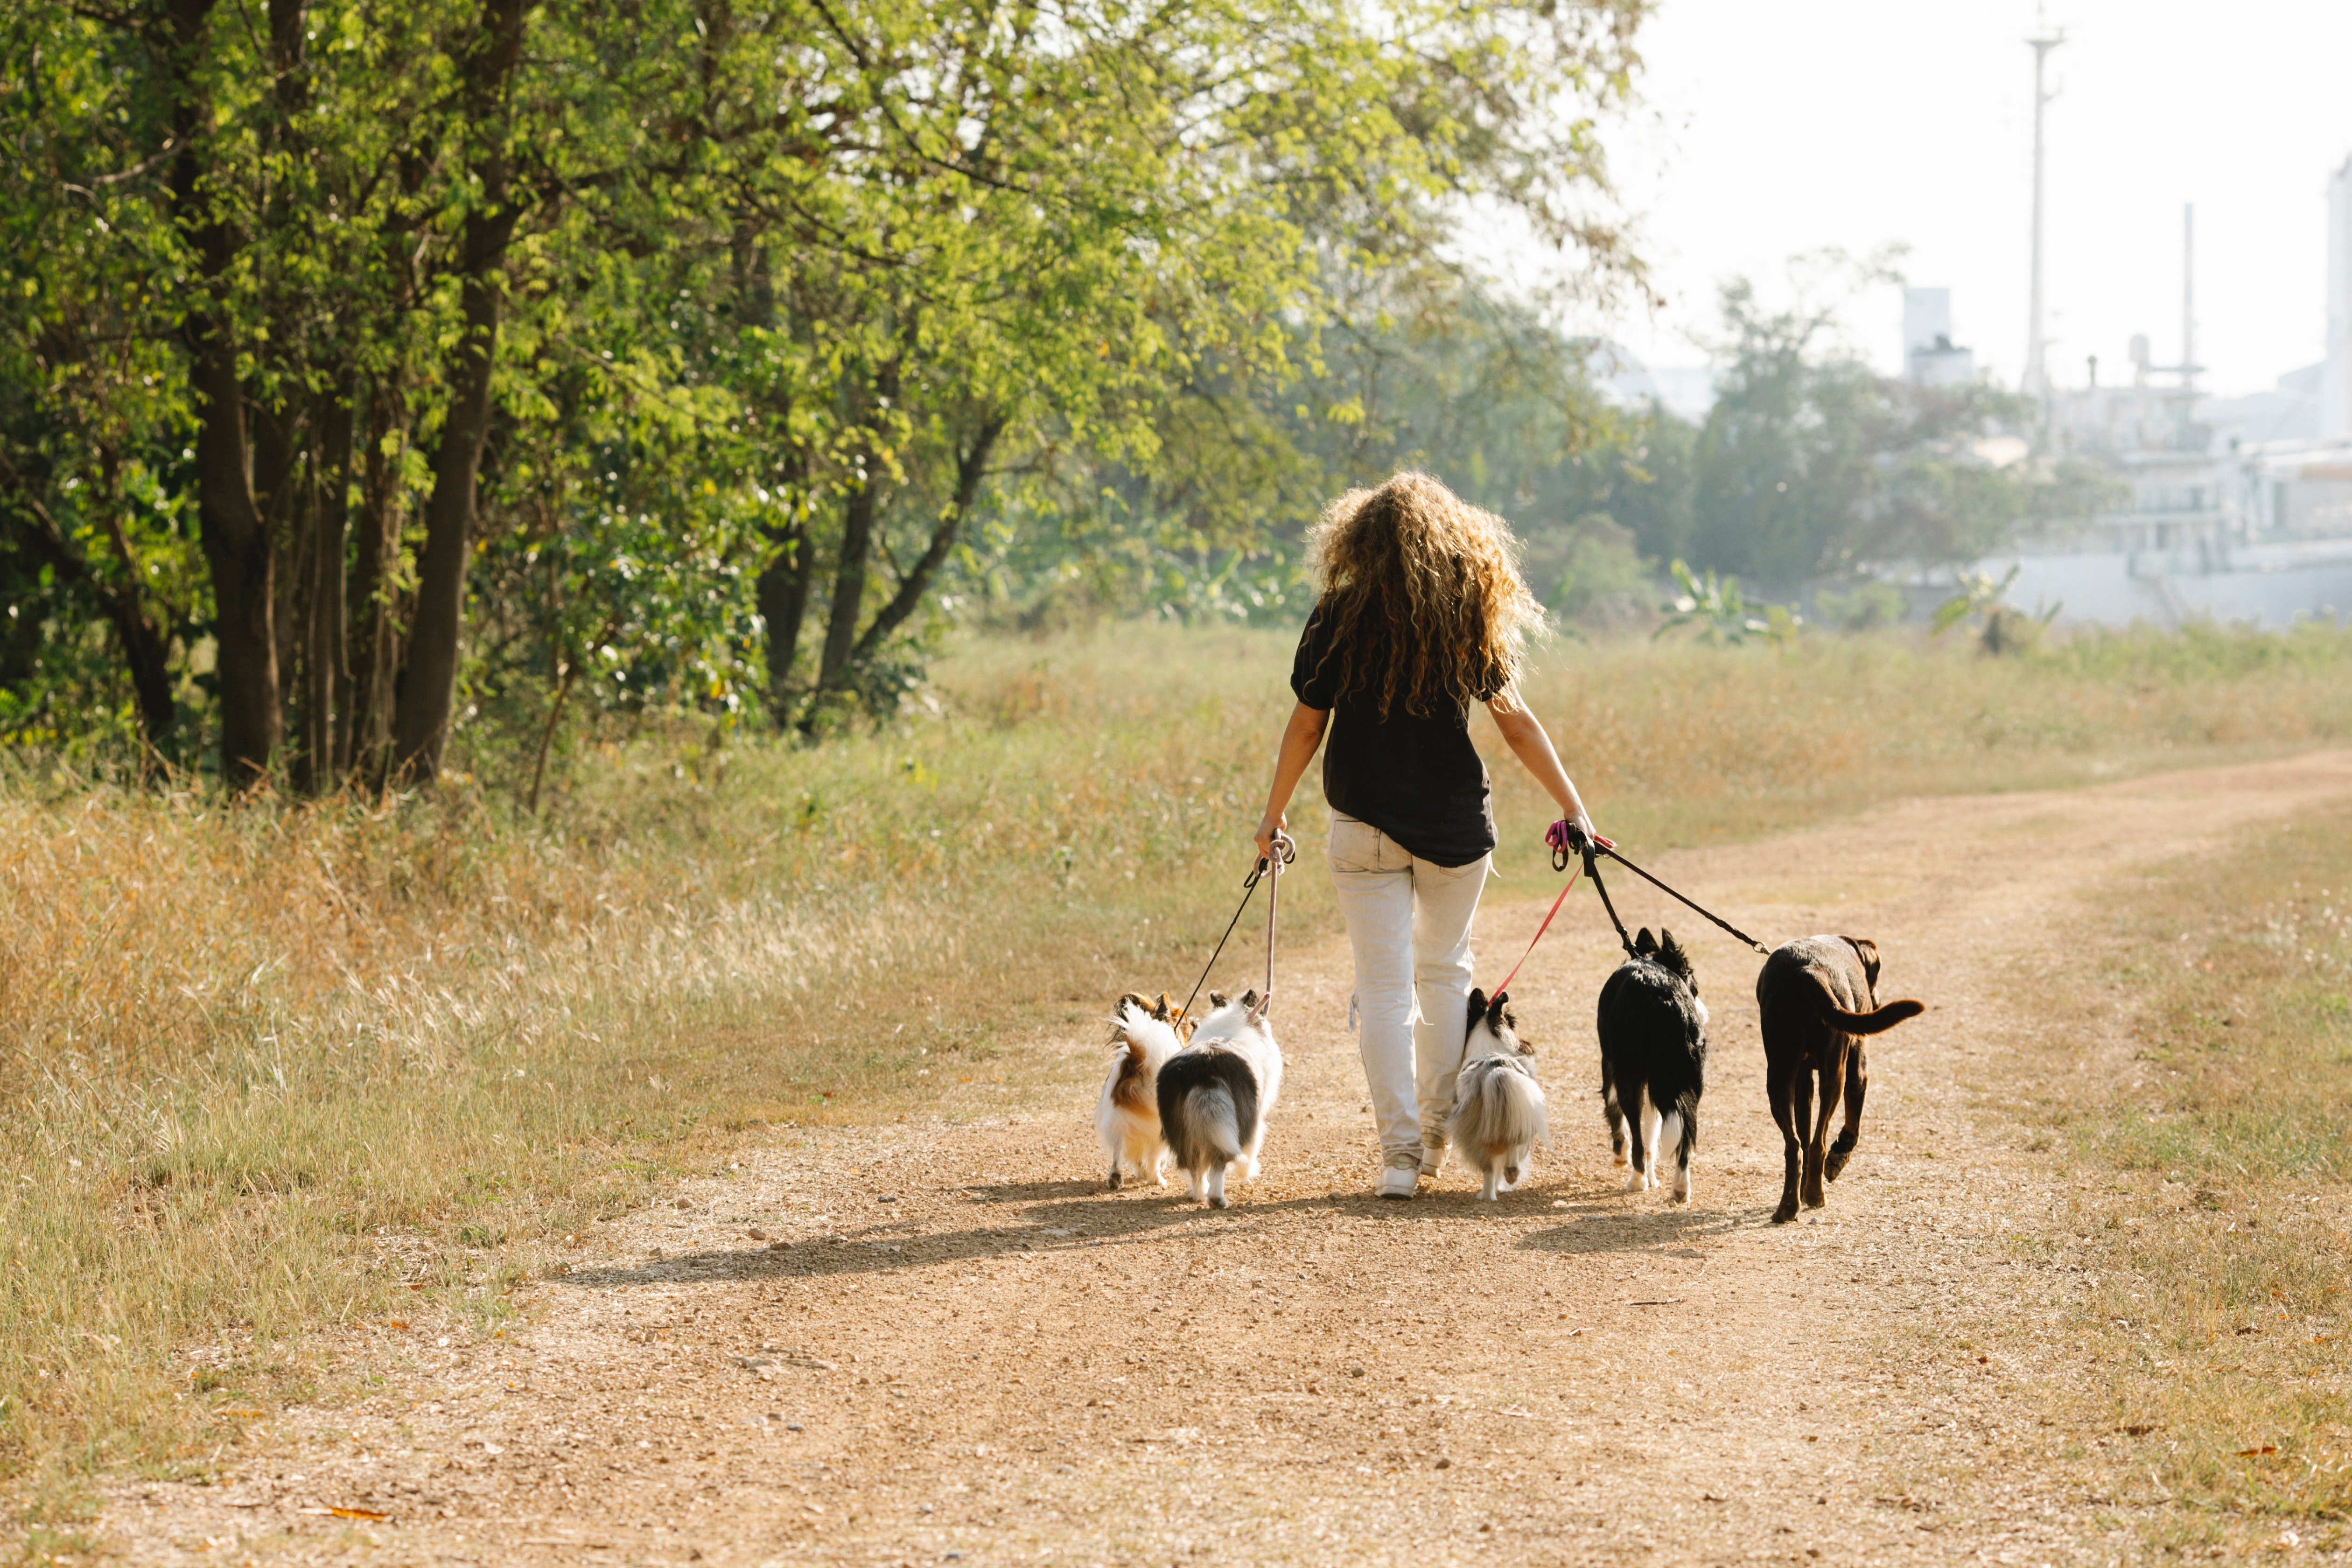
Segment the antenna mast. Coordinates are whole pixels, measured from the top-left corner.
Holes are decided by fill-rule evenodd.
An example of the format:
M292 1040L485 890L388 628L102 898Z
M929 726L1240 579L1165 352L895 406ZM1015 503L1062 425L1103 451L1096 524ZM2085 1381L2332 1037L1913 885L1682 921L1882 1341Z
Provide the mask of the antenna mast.
M2058 94L2056 89L2044 88L2047 54L2064 42L2063 28L2053 28L2024 40L2034 52L2033 169L2029 343L2020 390L2028 395L2045 396L2049 389L2046 364L2043 277L2044 229L2044 121L2046 107Z
M2195 321L2193 281L2194 238L2194 204L2184 205L2184 227L2182 349L2180 373L2183 393L2193 393L2195 376L2201 367L2197 363L2194 346Z

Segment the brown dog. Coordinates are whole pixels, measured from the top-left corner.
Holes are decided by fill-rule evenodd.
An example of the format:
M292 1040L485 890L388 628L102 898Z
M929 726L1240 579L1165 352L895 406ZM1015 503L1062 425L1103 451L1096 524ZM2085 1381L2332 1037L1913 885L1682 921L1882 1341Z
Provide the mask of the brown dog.
M1800 1206L1819 1207L1825 1203L1824 1182L1835 1180L1856 1147L1867 1082L1865 1037L1883 1032L1926 1010L1918 1001L1904 1000L1879 1005L1874 991L1882 963L1874 942L1850 937L1822 935L1794 940L1771 952L1759 976L1757 987L1772 1113L1784 1137L1784 1189L1772 1222L1792 1221ZM1834 1143L1823 1149L1829 1126L1843 1095L1844 1123ZM1818 1073L1821 1102L1817 1120L1811 1109Z

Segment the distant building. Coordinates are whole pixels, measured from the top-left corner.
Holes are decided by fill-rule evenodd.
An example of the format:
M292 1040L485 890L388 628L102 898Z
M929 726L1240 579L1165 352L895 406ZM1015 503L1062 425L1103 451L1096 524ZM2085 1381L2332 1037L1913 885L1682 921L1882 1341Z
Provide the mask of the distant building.
M1916 384L1934 386L1966 385L1977 380L1972 350L1954 345L1949 288L1906 288L1904 302L1904 358L1906 377Z
M2141 620L2169 626L2198 618L2279 626L2306 615L2331 618L2352 606L2352 158L2330 178L2326 361L2281 377L2273 390L2234 398L2210 398L2197 388L2185 267L2182 364L2153 364L2145 335L2131 340L2129 381L2102 385L2094 359L2083 387L2051 389L2047 401L2049 445L2056 455L2095 462L2122 482L2126 495L2113 510L2060 523L1978 564L1996 575L2021 567L2011 597L2021 606L2062 605L2065 620L2117 626Z
M1714 371L1708 366L1646 366L1628 349L1610 339L1585 340L1587 374L1604 398L1617 406L1645 412L1653 404L1691 424L1704 424L1715 402Z

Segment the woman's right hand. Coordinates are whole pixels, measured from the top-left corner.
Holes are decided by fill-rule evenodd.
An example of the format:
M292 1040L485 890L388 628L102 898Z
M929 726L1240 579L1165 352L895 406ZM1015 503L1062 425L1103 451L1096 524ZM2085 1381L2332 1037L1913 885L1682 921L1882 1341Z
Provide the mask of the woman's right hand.
M1548 847L1561 854L1574 856L1580 853L1582 842L1588 840L1601 847L1613 848L1613 841L1598 834L1588 815L1580 813L1572 817L1555 822L1546 832L1545 840Z
M1286 830L1286 813L1270 811L1264 816L1255 834L1257 863L1270 862L1275 853L1275 838Z

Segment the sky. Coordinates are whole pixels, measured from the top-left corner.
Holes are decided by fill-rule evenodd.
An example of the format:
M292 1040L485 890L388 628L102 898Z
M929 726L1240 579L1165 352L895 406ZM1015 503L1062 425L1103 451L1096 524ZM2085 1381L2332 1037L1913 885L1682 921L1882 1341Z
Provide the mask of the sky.
M1703 363L1719 280L1744 274L1776 300L1787 297L1788 258L1833 245L1860 255L1901 241L1908 282L1951 288L1955 338L2005 384L2016 384L2027 341L2032 104L2031 0L1665 0L1643 34L1642 106L1607 129L1613 171L1665 307L1570 317L1576 330L1606 331L1652 366ZM2104 382L2126 377L2128 338L2147 332L2157 363L2177 363L2180 342L2182 205L2196 205L2197 354L2214 393L2255 391L2320 356L2325 314L2325 180L2352 154L2352 0L2241 0L2227 7L2170 0L2053 0L2043 14L2067 38L2050 57L2045 277L2053 381L2081 385L2094 353ZM1886 288L1855 296L1843 311L1849 343L1886 372L1899 369L1900 293ZM1504 275L1532 282L1561 263L1531 240L1488 239L1486 258Z

